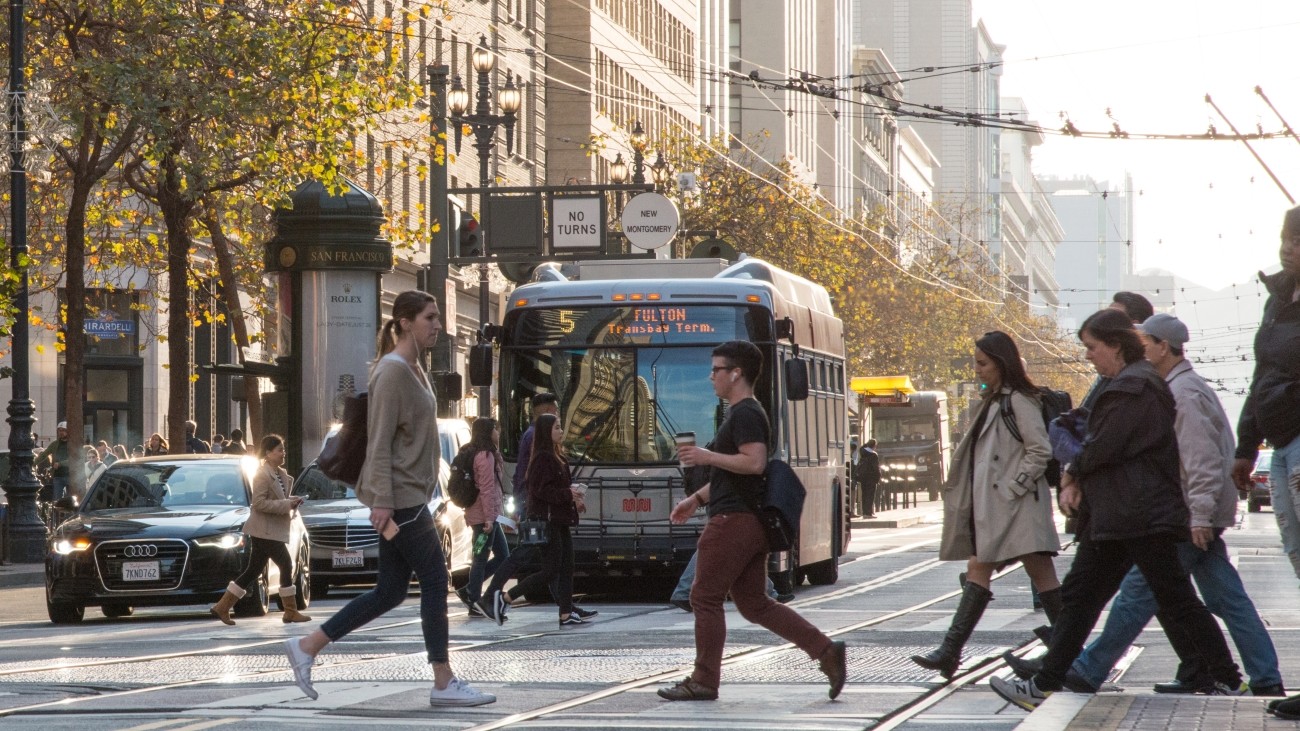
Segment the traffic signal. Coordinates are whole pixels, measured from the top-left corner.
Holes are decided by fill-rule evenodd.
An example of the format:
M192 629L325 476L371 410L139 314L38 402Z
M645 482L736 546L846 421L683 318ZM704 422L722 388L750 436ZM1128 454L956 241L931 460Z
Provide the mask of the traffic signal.
M453 255L457 257L480 257L484 255L484 250L482 242L482 231L476 218L472 215L464 215L457 231L456 250Z

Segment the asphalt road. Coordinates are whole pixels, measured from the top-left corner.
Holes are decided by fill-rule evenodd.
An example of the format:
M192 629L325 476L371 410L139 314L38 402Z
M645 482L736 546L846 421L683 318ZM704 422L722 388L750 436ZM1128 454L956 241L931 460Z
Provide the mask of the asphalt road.
M1034 647L1030 630L1045 619L1032 609L1027 579L1020 569L1011 569L994 584L994 600L967 649L963 674L952 685L910 663L908 656L936 645L949 622L962 564L937 562L938 524L857 531L836 586L801 587L792 606L820 628L849 643L849 683L837 701L827 701L825 681L812 660L729 610L727 654L720 700L708 703L667 703L653 690L687 674L694 656L692 616L652 599L625 593L588 596L584 605L601 613L589 627L559 628L554 605L515 608L506 627L468 617L451 597L452 664L461 677L499 697L498 703L471 709L431 709L426 702L431 676L422 648L416 599L323 652L314 671L320 700L309 701L294 687L279 645L284 637L309 632L350 597L333 594L309 607L314 623L284 626L276 612L227 628L209 617L203 607L141 610L129 618L110 620L91 609L82 625L56 626L47 622L41 587L0 589L0 727L7 729L85 729L193 731L200 729L309 729L419 726L424 728L725 729L1014 729L1029 716L999 700L986 685L989 674L1006 670L995 658L1008 648ZM1275 635L1286 679L1300 678L1300 606L1296 583L1277 543L1273 515L1245 514L1242 528L1227 535L1248 587ZM1115 680L1127 693L1149 693L1150 684L1172 677L1173 655L1154 623ZM1259 729L1262 701L1244 698L1236 708ZM1072 555L1069 550L1057 559L1062 576Z

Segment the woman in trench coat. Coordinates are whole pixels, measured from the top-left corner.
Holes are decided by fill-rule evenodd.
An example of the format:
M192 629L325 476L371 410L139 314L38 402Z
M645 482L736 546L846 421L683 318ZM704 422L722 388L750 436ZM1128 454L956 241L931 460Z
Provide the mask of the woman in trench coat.
M954 453L944 493L944 524L940 548L940 560L967 560L966 581L957 611L939 649L910 659L950 679L960 665L961 652L992 597L990 584L993 572L1005 564L1021 560L1039 595L1049 620L1054 622L1061 609L1060 585L1052 558L1061 547L1052 514L1054 499L1044 473L1052 451L1042 418L1037 387L1028 378L1016 344L1007 334L993 330L976 341L975 357L976 371L984 395L975 420Z

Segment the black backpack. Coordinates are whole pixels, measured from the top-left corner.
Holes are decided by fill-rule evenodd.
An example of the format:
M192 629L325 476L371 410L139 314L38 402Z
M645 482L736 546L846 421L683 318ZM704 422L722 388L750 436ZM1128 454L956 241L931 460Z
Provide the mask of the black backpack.
M479 499L479 491L474 476L473 465L477 452L470 444L462 446L450 465L450 475L447 485L447 495L453 504L463 509L470 507Z
M1041 415L1046 426L1050 427L1051 422L1059 416L1072 409L1072 398L1068 392L1040 386L1039 391ZM1002 399L1001 416L1006 426L1014 438L1023 444L1023 438L1015 421L1010 397ZM1049 458L1045 473L1048 484L1053 487L1060 487L1061 469L1060 462L1054 458Z

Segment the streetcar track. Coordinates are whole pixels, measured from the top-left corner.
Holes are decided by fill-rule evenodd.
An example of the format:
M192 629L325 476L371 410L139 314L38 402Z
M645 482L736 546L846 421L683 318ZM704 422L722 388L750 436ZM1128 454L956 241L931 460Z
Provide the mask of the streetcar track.
M471 727L466 731L491 731L586 705L620 694L672 679L680 675L684 668L680 667L673 670L629 681L578 697ZM872 725L872 731L891 729L936 704L962 687L991 676L1007 665L1000 656L985 658L973 668L938 686L925 691L916 699L885 716L881 720L898 718L898 722L888 726ZM825 632L828 637L836 637L890 621L958 596L962 590L948 592L906 608ZM765 656L794 648L793 642L736 652L723 658L723 668L758 661ZM1022 653L1042 643L1035 637L1016 647L1013 651ZM992 575L995 581L1022 569L1020 563ZM911 575L930 570L932 565ZM906 573L907 568L894 573Z
M651 685L679 678L690 666L683 666L629 680L592 692L471 727L471 731L488 731L561 713ZM237 681L291 672L288 667L254 671L232 675L228 673L94 695L69 698L0 710L0 716L23 715L43 710L66 707L87 701L100 701L180 688L207 685L219 680L223 686ZM911 718L936 704L961 687L982 679L1005 667L1004 660L990 657L948 682L926 691L913 701L883 717L882 721ZM804 607L869 592L930 571L945 563L935 559L928 559L848 587L790 603L794 606ZM19 673L65 671L78 668L220 654L236 649L246 649L281 644L285 638L181 653L167 653L141 657L0 672L0 677ZM907 607L827 631L827 636L836 637L888 622L961 595L959 590L947 592ZM758 662L771 655L793 649L793 644L783 643L737 651L723 657L724 667ZM453 652L513 643L558 633L553 630L458 645L449 648ZM362 659L320 663L317 669L359 666L387 661L399 657L423 654L422 650L414 653L388 653ZM933 538L856 557L844 565L901 553L935 543ZM373 632L419 624L419 617L363 629L357 632ZM676 610L666 607L622 615L602 624L638 618L650 613ZM993 575L995 581L1022 568L1019 564ZM1016 652L1032 647L1038 640L1031 640ZM876 726L885 730L895 726Z

